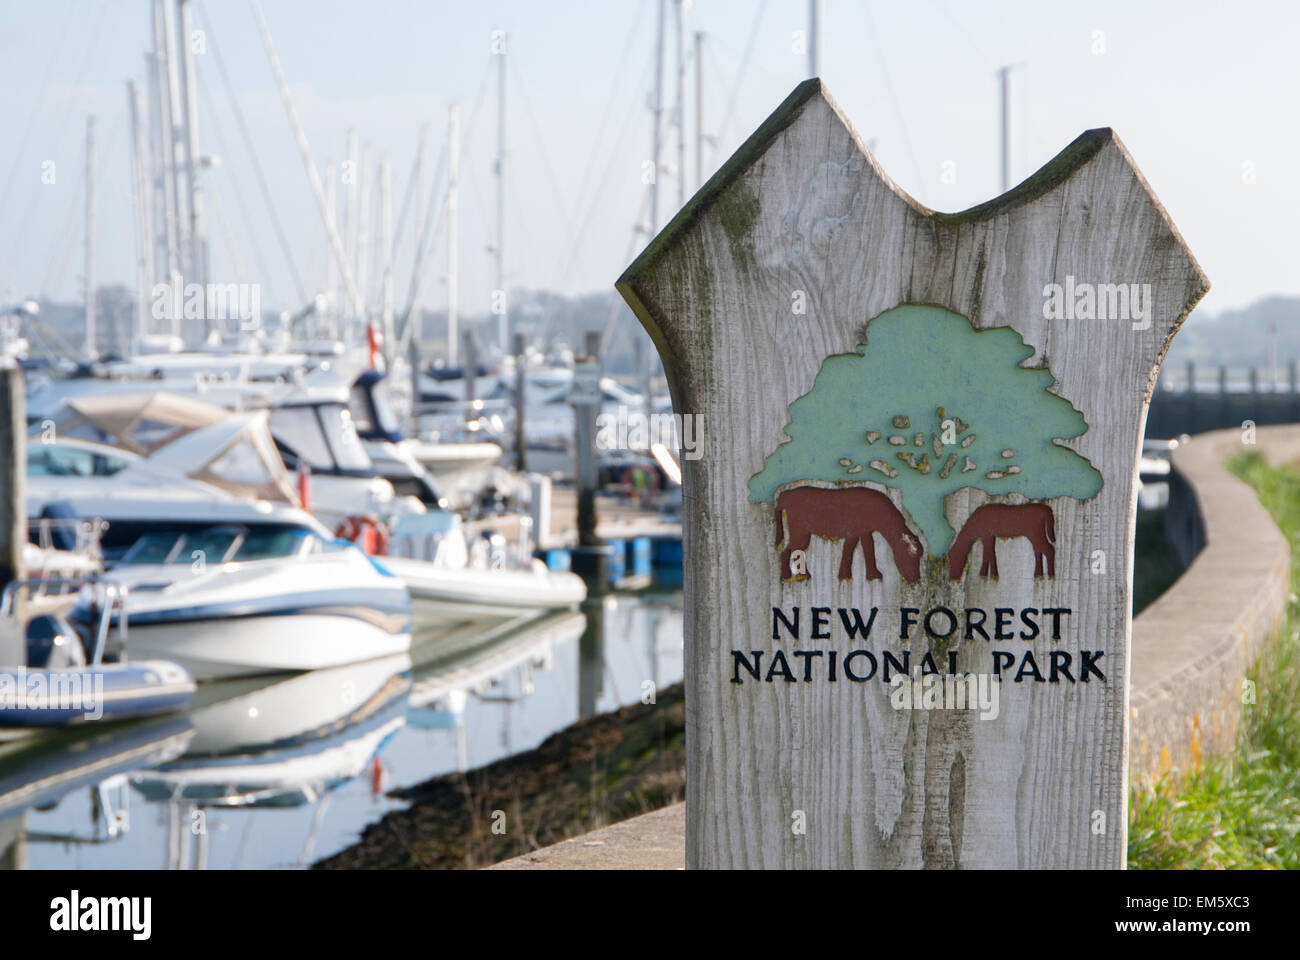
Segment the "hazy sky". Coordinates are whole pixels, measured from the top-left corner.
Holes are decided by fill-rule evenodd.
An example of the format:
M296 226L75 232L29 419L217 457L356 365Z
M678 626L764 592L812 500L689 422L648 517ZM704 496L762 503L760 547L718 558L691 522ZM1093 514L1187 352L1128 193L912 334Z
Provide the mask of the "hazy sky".
M1013 63L1013 180L1020 181L1088 127L1116 128L1214 284L1204 307L1217 312L1274 293L1300 294L1295 217L1300 211L1300 139L1294 119L1300 99L1300 6L1285 2L1006 2L825 0L823 76L834 96L898 184L930 207L959 211L998 193L997 67ZM608 288L646 237L632 232L646 218L641 171L650 153L650 113L657 0L444 3L402 0L261 0L318 167L342 159L348 128L392 163L395 208L405 193L422 122L433 124L430 166L444 140L449 103L461 104L463 129L461 248L462 310L477 312L488 305L496 122L491 30L508 30L507 283L578 293ZM0 0L0 299L38 295L77 300L83 265L85 116L98 117L98 280L134 284L126 77L142 82L149 21L147 0ZM207 180L214 279L237 279L227 229L247 279L262 282L266 307L300 304L214 57L223 57L306 288L320 289L326 276L323 231L250 8L239 0L197 0L196 27L210 27L207 52L198 56L201 149L221 158ZM704 31L703 86L706 178L808 72L793 35L807 25L805 0L687 0L685 35ZM433 309L444 304L445 241L438 235L422 301ZM687 64L687 196L694 192L694 66ZM670 108L676 96L673 2L669 0L665 101ZM398 302L405 301L413 243L410 223L397 261ZM678 183L662 175L661 225L677 209ZM663 161L676 164L676 131L665 123ZM45 162L54 162L55 183L40 181Z

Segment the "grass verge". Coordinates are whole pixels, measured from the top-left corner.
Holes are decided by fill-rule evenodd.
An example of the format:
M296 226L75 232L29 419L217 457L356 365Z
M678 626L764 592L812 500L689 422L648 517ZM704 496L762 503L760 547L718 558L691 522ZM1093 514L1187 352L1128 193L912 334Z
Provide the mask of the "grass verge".
M1277 642L1254 663L1248 677L1254 688L1243 692L1243 711L1236 750L1231 756L1215 758L1177 780L1167 779L1150 788L1135 787L1131 793L1128 858L1130 869L1300 869L1300 604L1295 597L1300 590L1300 469L1291 466L1271 467L1257 452L1236 456L1227 468L1252 486L1286 537L1291 549L1292 596Z

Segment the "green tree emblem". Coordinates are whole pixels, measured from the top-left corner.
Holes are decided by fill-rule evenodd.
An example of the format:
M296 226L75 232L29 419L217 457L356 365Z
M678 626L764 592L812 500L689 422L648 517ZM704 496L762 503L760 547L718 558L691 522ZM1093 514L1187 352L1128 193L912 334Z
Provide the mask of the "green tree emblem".
M1087 459L1057 442L1080 436L1089 428L1082 414L1067 400L1048 391L1056 380L1048 369L1021 366L1035 351L1009 326L977 331L966 318L938 306L904 305L881 314L867 325L867 342L853 353L826 358L809 392L792 402L784 440L749 481L750 503L773 502L780 488L814 480L850 485L872 481L901 491L904 507L925 538L931 556L945 556L955 535L945 515L946 497L970 486L994 495L1017 493L1031 499L1067 497L1085 501L1100 492L1103 477Z

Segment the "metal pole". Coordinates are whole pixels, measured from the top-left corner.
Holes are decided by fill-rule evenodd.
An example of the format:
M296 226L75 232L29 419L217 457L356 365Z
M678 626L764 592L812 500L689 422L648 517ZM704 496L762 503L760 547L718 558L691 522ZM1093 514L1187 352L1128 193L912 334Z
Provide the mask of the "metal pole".
M161 224L162 260L155 278L165 277L167 284L180 284L178 226L175 215L175 179L171 97L169 93L168 40L165 13L165 0L154 0L153 15L153 85L156 131L155 141L156 187L160 194L158 209ZM172 335L177 332L179 318L170 316Z
M372 239L370 234L371 226L371 173L370 169L371 149L369 143L362 146L361 161L357 176L358 203L359 211L358 215L357 244L354 254L354 274L361 303L359 309L362 316L368 318L370 314L370 305L368 298L367 278Z
M704 34L700 31L696 31L694 35L695 108L695 179L697 190L703 186L703 121L702 58Z
M139 93L133 80L127 80L127 92L131 125L133 152L132 186L134 196L137 250L137 283L136 344L141 344L149 329L149 292L151 287L150 262L154 249L154 237L150 220L147 181L145 169L146 150L143 127L140 116L140 102Z
M391 186L391 170L388 158L385 154L380 161L380 176L379 181L380 193L381 317L383 328L386 368L391 371L394 363L398 358L394 322L393 252Z
M1218 374L1219 394L1219 413L1221 422L1217 425L1221 428L1232 425L1229 416L1229 398L1227 382L1227 366L1220 366Z
M677 65L676 76L676 85L675 122L677 133L677 166L678 210L685 205L686 164L685 135L685 98L686 94L684 20L683 0L675 0L674 9Z
M472 406L475 400L477 357L477 346L472 330L466 330L464 334L464 342L465 364L464 370L465 398L467 406Z
M347 173L344 183L343 258L340 268L345 264L347 269L351 269L355 261L355 253L357 246L357 193L359 153L358 137L354 128L347 131L345 169ZM348 298L345 319L349 319L355 314L357 307L354 299Z
M1297 422L1300 403L1300 396L1297 392L1299 386L1298 381L1298 376L1297 361L1293 358L1288 364L1290 403L1289 410L1289 414L1291 422Z
M194 281L205 285L208 281L205 245L202 233L202 191L200 177L201 158L197 122L197 93L191 37L189 9L191 0L178 0L178 32L177 39L183 114L186 135L184 149L189 189L189 234L191 269ZM205 309L207 332L212 329L212 318L207 318Z
M15 366L0 368L0 582L7 583L26 578L24 549L28 539L25 497L26 457L27 453L24 377L21 368ZM26 643L24 631L18 626L24 622L22 615L22 590L15 590L13 618L0 621L0 666L22 666L26 664Z
M1005 193L1010 188L1010 124L1009 81L1011 66L1002 66L999 71L1000 91L1001 149L1001 192Z
M515 426L516 468L521 473L526 471L525 409L526 405L526 376L525 361L526 357L525 338L522 333L514 333L513 350L516 368L515 385Z
M503 357L509 346L509 320L504 277L505 184L506 128L506 39L503 32L501 39L501 47L498 53L498 139L496 165L496 240L494 248L494 300L499 297L498 343ZM494 303L492 308L497 309L498 304Z
M658 20L655 61L655 86L653 102L652 161L652 171L649 231L651 235L657 234L659 222L659 181L661 150L661 129L663 94L663 59L665 16L665 0L658 0Z
M338 341L338 312L342 301L338 294L338 272L335 258L328 253L329 227L325 229L327 250L325 287L328 300L326 330L331 340ZM325 177L326 206L330 218L335 219L337 215L337 185L338 171L332 160L326 162Z
M162 0L162 54L166 80L164 94L168 105L165 160L171 172L170 191L171 214L174 225L173 283L182 284L184 275L188 272L186 226L184 193L180 181L182 163L180 154L181 144L177 143L176 130L182 114L177 67L171 48L173 23L168 3ZM174 324L181 325L181 318L174 318Z
M252 0L253 10L263 42L295 139L319 213L329 232L331 250L339 261L349 298L358 309L364 309L354 275L344 253L343 247L327 205L324 191L305 133L298 116L259 4L256 0Z
M448 132L448 181L446 202L448 219L447 288L447 363L452 366L457 365L460 340L458 310L459 206L458 196L460 147L459 124L459 108L454 103L449 109Z
M408 356L411 396L411 424L410 437L419 437L419 405L421 401L420 380L420 345L413 336L408 343Z
M809 0L809 36L808 40L809 78L819 77L821 73L821 46L820 42L821 14L821 0Z
M607 563L603 542L597 535L597 513L595 500L598 477L598 467L596 455L597 419L600 408L599 373L599 357L602 335L599 331L587 331L585 339L585 354L579 368L574 368L575 388L580 378L588 382L586 393L575 390L574 412L578 499L577 506L578 547L573 556L574 571L602 585L606 579ZM590 390L590 379L596 380L596 389Z
M94 361L98 357L97 342L95 288L95 170L94 118L88 116L86 134L86 173L85 246L84 295L85 308L84 352L88 360Z

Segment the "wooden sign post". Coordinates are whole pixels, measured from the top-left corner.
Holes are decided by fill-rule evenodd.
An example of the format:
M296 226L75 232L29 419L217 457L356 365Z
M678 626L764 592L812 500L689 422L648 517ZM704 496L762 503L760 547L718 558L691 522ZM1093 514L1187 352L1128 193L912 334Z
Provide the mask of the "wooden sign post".
M661 353L678 413L698 415L704 456L684 464L687 733L687 862L690 867L1115 868L1125 865L1129 630L1137 465L1149 395L1174 332L1209 284L1113 131L1088 130L1026 182L989 203L955 215L926 210L890 183L816 79L801 84L633 263L617 284Z

